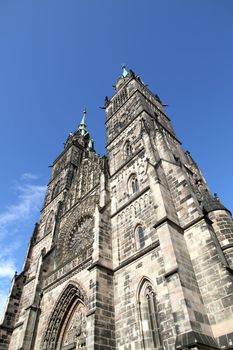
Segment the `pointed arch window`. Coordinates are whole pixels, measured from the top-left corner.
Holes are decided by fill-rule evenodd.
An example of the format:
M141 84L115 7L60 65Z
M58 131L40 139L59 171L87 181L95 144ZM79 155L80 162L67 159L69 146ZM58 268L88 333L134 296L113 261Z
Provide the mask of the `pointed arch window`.
M145 245L145 235L144 230L142 226L138 226L136 229L136 237L137 245L138 249L142 249Z
M46 235L50 233L52 231L54 222L54 213L55 212L51 211L47 218L44 231L44 235Z
M131 156L132 154L132 147L129 140L127 140L124 147L124 152L125 158L127 158Z
M53 199L59 194L60 190L60 181L58 181L55 185L52 192L52 199Z
M137 192L138 190L139 192L139 187L138 180L136 176L137 175L132 175L130 179L130 193L133 194Z
M143 341L144 349L148 350L151 349L159 349L161 346L161 340L159 331L158 314L156 296L154 288L152 284L148 280L144 280L141 285L139 289L139 303L140 323L140 327Z

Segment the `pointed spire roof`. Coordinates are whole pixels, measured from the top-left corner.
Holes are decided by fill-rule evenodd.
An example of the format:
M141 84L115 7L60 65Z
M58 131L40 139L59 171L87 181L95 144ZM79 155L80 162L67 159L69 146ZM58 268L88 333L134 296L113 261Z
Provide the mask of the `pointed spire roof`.
M86 116L87 112L86 107L83 111L83 113L81 121L78 127L74 133L69 133L68 137L64 145L65 148L69 146L70 144L78 142L77 143L90 150L93 150L94 152L94 142L89 133L87 128L86 121Z
M208 190L205 190L203 194L202 195L203 199L202 200L204 210L208 213L212 211L219 210L226 210L230 212L227 208L226 209L222 203L221 203L219 198L218 197L215 193L213 197Z
M83 112L82 120L81 120L78 130L82 136L86 136L88 133L86 123L86 113L87 115L86 107Z

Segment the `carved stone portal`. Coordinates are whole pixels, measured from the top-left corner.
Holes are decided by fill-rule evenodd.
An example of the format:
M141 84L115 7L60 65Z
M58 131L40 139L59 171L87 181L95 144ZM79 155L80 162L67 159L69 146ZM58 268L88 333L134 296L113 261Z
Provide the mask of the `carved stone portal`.
M72 310L71 314L67 322L63 335L61 335L61 342L60 340L61 345L58 348L62 350L75 349L86 349L86 310L85 306L81 303L77 303L75 306L74 310Z
M62 294L54 309L48 322L47 328L43 338L41 349L46 350L50 349L53 350L73 350L83 348L81 349L86 349L86 302L87 304L86 296L82 288L70 283Z

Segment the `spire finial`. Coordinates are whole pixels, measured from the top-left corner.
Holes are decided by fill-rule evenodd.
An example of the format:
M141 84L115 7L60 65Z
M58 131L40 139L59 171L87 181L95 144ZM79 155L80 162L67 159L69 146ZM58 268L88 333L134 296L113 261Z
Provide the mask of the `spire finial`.
M126 70L126 65L124 64L122 64L122 77L126 77L128 73L127 68Z
M85 118L86 120L86 115L87 113L86 106L83 111L83 114L82 119L79 126L78 130L79 130L82 136L85 136L87 133L86 122Z
M82 125L86 125L86 122L85 121L87 112L86 107L85 107L83 111L83 114L82 119L80 125L81 126Z

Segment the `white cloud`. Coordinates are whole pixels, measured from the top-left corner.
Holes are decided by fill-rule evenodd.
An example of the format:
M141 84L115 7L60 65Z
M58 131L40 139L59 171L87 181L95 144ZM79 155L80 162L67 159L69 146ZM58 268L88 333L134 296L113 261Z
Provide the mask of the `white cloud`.
M18 194L18 203L8 206L6 210L0 214L0 238L6 236L8 232L7 227L9 225L16 222L20 222L28 218L32 212L39 210L46 188L45 186L34 185L28 184L18 185L15 188Z
M8 296L8 292L4 292L0 291L0 325L3 320L2 317L3 319L3 314L5 309L6 303Z
M15 274L16 269L15 262L13 258L0 258L0 287L1 285L0 294L0 324L3 320L3 318L7 300L9 293L11 281L13 278Z
M0 259L0 279L3 278L11 278L13 277L16 270L16 268L14 260L10 258L5 259L1 258L3 259Z
M15 203L8 206L4 211L0 212L0 239L1 243L0 260L0 319L4 309L10 286L10 281L13 277L15 273L17 265L20 265L17 259L17 251L24 240L24 229L25 225L33 225L32 218L34 218L35 214L39 212L45 192L46 186L32 184L32 181L38 179L38 175L26 173L20 177L20 181L14 188L16 195L16 199Z
M35 174L28 172L21 175L21 180L26 181L36 180L39 179L40 175Z

